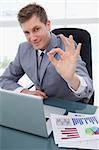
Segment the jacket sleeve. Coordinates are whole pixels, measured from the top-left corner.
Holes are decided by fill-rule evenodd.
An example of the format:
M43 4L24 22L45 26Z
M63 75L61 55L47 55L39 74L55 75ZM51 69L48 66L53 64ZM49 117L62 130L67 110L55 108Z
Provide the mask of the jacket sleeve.
M93 89L93 82L89 75L89 74L86 67L86 63L83 61L82 60L80 56L79 57L77 63L76 70L76 74L83 78L86 84L86 87L83 92L79 94L80 93L76 94L78 97L86 98L85 97L90 99L91 95L92 95L94 90Z
M24 70L22 68L20 61L20 45L16 56L13 62L11 62L4 72L0 77L0 87L4 89L10 90L14 90L19 87L20 87L22 86L17 83L20 78L24 75Z

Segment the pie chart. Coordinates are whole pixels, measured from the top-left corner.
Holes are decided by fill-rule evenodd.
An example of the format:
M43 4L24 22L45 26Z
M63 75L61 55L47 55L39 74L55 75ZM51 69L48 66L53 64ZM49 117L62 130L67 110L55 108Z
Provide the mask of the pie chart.
M86 128L85 131L86 134L91 135L99 134L99 127L89 127L91 128Z

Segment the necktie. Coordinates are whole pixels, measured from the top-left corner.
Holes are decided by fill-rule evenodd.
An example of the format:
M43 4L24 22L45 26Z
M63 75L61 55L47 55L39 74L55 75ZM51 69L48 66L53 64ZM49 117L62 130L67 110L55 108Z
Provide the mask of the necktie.
M43 58L44 54L43 51L40 55L39 57L38 55L38 69L40 69Z
M43 59L44 53L43 51L40 55L39 57L38 55L38 79L40 82L40 70L42 61Z
M39 57L37 53L36 52L37 60L38 60L37 65L37 74L39 82L40 80L40 69L42 61L44 55L44 51L43 53L42 51ZM30 89L35 85L33 83L32 85L27 88Z

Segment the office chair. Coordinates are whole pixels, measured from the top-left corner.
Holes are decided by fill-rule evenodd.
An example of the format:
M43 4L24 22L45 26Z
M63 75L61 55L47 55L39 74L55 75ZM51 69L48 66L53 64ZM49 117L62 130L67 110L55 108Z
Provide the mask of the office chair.
M64 36L69 37L69 35L73 35L74 41L75 39L76 43L82 43L81 52L80 54L82 58L82 60L86 63L86 67L91 78L91 79L93 78L92 75L92 56L91 41L91 37L88 31L78 28L60 28L52 30L53 33L57 35L59 34L63 34ZM90 104L94 104L94 92L90 99L88 103Z

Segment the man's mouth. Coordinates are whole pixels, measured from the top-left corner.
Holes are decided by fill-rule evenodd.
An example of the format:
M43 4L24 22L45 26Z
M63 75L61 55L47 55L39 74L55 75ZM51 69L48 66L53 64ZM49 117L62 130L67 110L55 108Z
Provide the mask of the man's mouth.
M40 44L40 40L39 42L35 42L32 44L36 45L39 45Z

